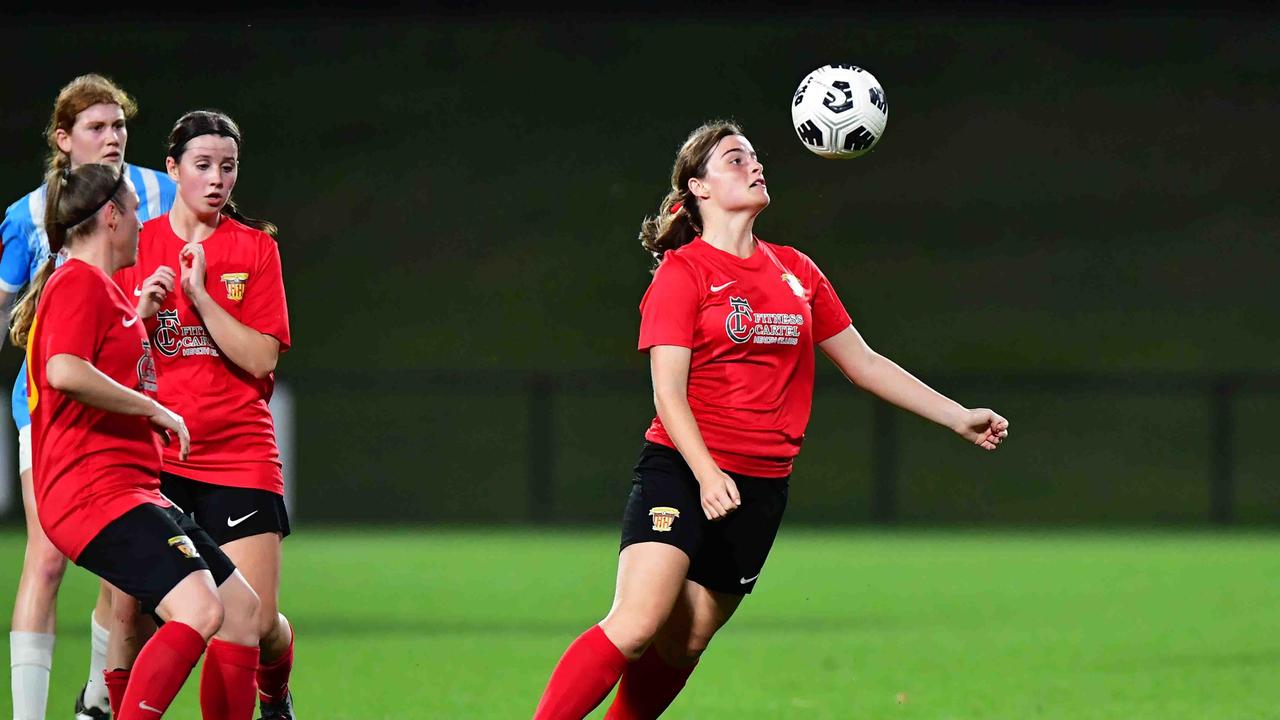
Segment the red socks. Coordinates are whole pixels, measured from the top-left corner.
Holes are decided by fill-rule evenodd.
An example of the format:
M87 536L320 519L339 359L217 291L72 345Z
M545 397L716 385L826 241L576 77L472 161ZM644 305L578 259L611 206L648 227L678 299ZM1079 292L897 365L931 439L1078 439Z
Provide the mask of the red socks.
M104 671L105 684L108 690L109 701L112 717L118 717L131 672L128 668Z
M124 694L116 720L154 720L165 712L203 652L206 644L203 637L188 625L172 621L164 624L143 647L131 671L127 688Z
M293 628L290 624L291 639L288 647L282 655L269 663L262 661L257 670L257 678L258 692L262 701L268 703L276 703L282 701L288 693L288 684L293 664L294 646Z
M247 646L226 642L216 638L210 641L205 657L200 686L200 702L203 720L251 720L254 711L256 684L255 676L258 670L259 652L257 645Z
M555 668L534 715L534 720L580 720L603 701L620 677L627 665L627 659L596 624L580 636L570 645Z
M606 715L604 720L652 720L660 716L680 692L696 665L685 668L672 667L660 658L651 644L641 657L628 665L622 677L618 692Z

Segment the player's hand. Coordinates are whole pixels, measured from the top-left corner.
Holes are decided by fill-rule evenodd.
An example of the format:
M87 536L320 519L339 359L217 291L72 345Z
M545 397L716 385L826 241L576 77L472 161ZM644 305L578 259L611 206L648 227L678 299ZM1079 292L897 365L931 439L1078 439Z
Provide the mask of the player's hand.
M1009 421L988 408L979 408L965 411L958 423L953 429L968 441L986 450L996 450L1004 439L1008 436Z
M166 446L172 439L171 433L178 435L180 460L186 461L190 451L190 436L183 418L157 402L153 402L154 407L151 414L148 418L165 439Z
M717 468L712 472L703 477L698 478L701 493L701 505L707 518L714 521L725 517L741 505L741 499L736 484L732 478Z
M193 301L205 292L206 261L204 248L199 242L189 242L180 250L179 261L181 273L181 286L187 297Z
M159 310L168 294L172 293L177 281L177 274L173 269L167 266L160 266L147 278L136 292L138 298L137 313L145 319L154 316Z

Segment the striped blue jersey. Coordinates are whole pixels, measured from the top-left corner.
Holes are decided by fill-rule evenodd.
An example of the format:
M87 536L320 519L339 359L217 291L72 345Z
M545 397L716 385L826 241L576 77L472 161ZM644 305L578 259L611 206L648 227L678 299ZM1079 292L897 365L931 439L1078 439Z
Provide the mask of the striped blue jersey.
M0 257L0 290L15 296L33 278L50 254L47 236L44 227L46 186L42 185L7 207L0 229L3 242L3 253ZM176 198L176 185L164 172L125 164L125 169L140 199L138 214L140 221L145 222L168 212ZM13 417L19 429L30 424L26 395L26 367L24 362L16 379L11 398Z
M0 257L0 289L13 295L21 290L32 278L49 255L48 239L44 229L45 185L41 186L7 207L0 230L3 240L3 253ZM168 211L175 200L176 187L172 180L162 172L126 164L125 169L139 196L139 218L143 223Z

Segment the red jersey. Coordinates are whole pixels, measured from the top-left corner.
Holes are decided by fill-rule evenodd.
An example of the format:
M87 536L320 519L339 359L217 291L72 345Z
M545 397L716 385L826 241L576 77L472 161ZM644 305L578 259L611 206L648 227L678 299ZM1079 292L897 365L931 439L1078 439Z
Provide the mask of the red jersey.
M187 461L180 460L175 445L164 451L164 470L186 478L217 485L251 488L283 494L283 479L273 421L268 404L274 388L274 375L258 380L223 356L178 282L157 314L147 322L159 379L158 401L183 417L191 434L191 449ZM206 288L211 297L238 322L279 340L281 353L290 347L289 322L278 247L272 236L224 216L215 231L202 242L206 259ZM180 274L179 251L187 243L174 233L167 214L147 222L141 230L137 264L116 273L115 280L127 292L135 291L160 266L168 266Z
M95 408L70 398L47 384L47 360L62 353L82 358L123 386L154 395L157 380L146 335L132 303L101 269L74 258L55 271L44 288L29 335L28 349L28 402L32 423L34 493L41 525L57 549L75 561L86 545L108 524L144 502L166 507L170 504L160 493L161 450L159 437L145 417L125 415Z
M678 249L666 252L642 301L639 349L645 351L659 344L691 348L687 398L703 438L719 468L755 477L783 477L790 474L794 458L798 455L811 410L814 378L814 346L851 326L851 319L824 275L807 256L793 248L757 241L756 251L746 260L716 248L699 238ZM676 447L657 416L644 437L650 441Z

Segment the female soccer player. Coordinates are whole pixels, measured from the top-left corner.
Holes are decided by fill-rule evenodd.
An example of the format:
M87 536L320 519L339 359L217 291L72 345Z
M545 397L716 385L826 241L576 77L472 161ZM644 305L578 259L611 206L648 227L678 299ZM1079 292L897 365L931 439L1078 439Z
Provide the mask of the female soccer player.
M26 396L27 376L24 362L12 389L12 413L19 435L19 468L27 526L27 545L14 608L10 638L14 717L18 720L45 720L48 684L53 655L56 597L67 559L46 539L38 521L32 493L30 423ZM136 112L136 103L119 86L98 74L79 76L59 90L45 137L50 148L47 169L59 171L89 163L103 163L123 169L141 197L138 215L144 221L168 211L176 194L173 182L161 172L124 164L128 121ZM0 258L0 307L7 307L10 296L25 287L50 255L44 224L46 193L44 184L7 207L0 229L5 250ZM75 703L78 720L102 720L108 717L108 694L104 679L110 620L109 591L102 587L92 618L92 653L87 683Z
M171 446L164 453L163 493L196 519L243 572L262 600L257 625L260 653L258 684L263 718L293 720L288 681L293 659L293 631L278 607L282 539L291 532L283 498L282 470L269 406L278 356L290 346L288 315L274 225L242 216L230 201L238 176L241 132L231 118L217 111L194 111L181 116L170 133L167 170L178 186L178 197L169 214L147 222L141 235L138 264L115 277L121 288L139 287L143 281L180 273L178 287L158 305L139 302L138 313L146 318L155 351L161 402L187 417L193 432L192 457L184 458Z
M53 258L45 261L15 311L11 336L15 344L27 347L29 409L32 419L34 493L40 523L51 543L69 558L135 598L165 623L141 650L117 714L118 720L161 717L208 644L207 666L225 654L255 655L257 595L209 536L160 494L161 451L157 430L176 437L175 450L185 458L191 442L183 419L154 400L155 373L147 338L132 301L112 282L110 274L135 262L140 224L137 214L139 198L120 168L90 163L67 173L55 170L48 176L45 226L51 252L66 251L67 261L55 271ZM248 720L252 712L252 691L242 709L206 719Z
M753 221L770 202L762 166L750 142L735 124L717 121L694 130L677 154L670 189L657 216L643 222L642 244L659 262L641 305L640 350L649 352L657 415L648 430L624 517L615 599L607 616L572 643L556 666L535 713L536 720L582 719L622 680L607 719L657 718L679 693L713 635L727 622L761 575L785 508L792 463L799 451L811 409L815 343L857 386L951 429L978 446L993 451L1008 434L1008 421L988 409L967 409L931 389L864 343L826 277L807 256L793 248L764 242L753 235Z

